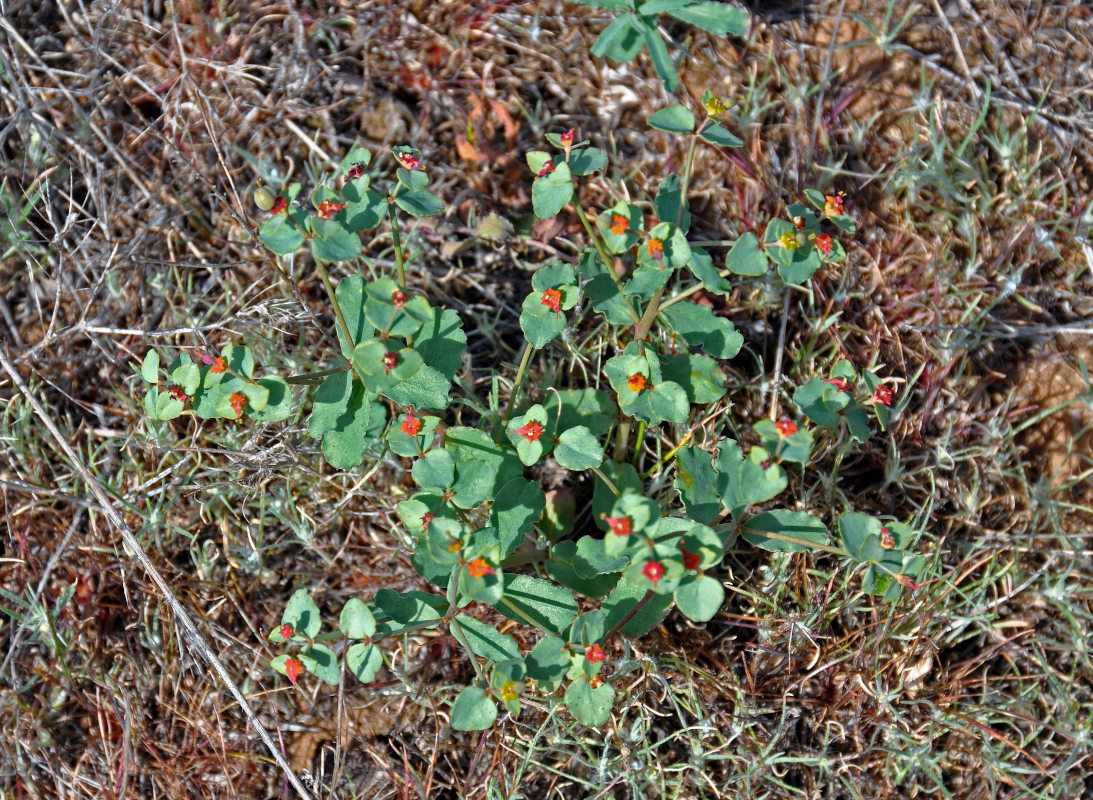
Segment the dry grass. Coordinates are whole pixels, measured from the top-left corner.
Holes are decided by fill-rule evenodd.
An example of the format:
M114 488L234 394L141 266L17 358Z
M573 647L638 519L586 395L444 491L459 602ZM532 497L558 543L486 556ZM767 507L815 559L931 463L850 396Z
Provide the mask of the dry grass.
M418 588L391 509L412 487L404 464L386 461L367 477L330 472L298 419L263 428L144 421L129 366L153 342L169 350L248 339L265 365L289 374L323 357L319 331L332 323L317 279L302 259L281 276L252 245L249 193L257 181L318 175L356 140L376 150L407 140L422 149L450 212L415 228L409 279L465 316L473 368L462 377L484 395L495 368L515 358L510 343L528 268L573 251L576 223L489 247L471 233L491 210L517 221L531 210L521 155L548 131L573 126L619 157L615 173L584 185L585 207L613 198L623 179L646 196L681 157L643 118L668 100L645 59L622 69L587 58L608 13L559 3L372 1L337 8L279 4L6 4L0 17L0 325L7 354L84 463L88 464L316 796L341 797L1087 797L1093 738L1093 564L1088 356L1091 292L1093 19L1078 1L1021 10L990 2L925 3L900 26L880 2L822 2L759 15L748 42L717 41L684 27L669 31L692 52L680 90L696 98L706 86L738 99L739 155L705 152L692 191L696 238L721 238L762 226L807 184L846 189L861 229L845 266L816 276L810 296L790 305L781 405L795 386L841 356L902 381L906 401L890 433L847 455L831 450L793 484L801 507L845 506L919 521L937 580L891 608L858 593L855 578L828 556L772 557L742 545L726 560L732 597L716 620L697 629L675 615L618 659L628 697L611 725L591 731L542 708L478 736L452 734L445 706L471 669L447 636L401 642L376 686L292 690L270 676L265 636L294 587L308 585L328 610L375 588ZM0 793L5 797L282 797L291 791L235 703L180 635L167 606L11 382L0 381L1 490L4 506ZM744 284L723 309L746 335L746 350L730 367L741 425L764 415L771 397L755 386L773 371L783 298L762 284ZM366 242L365 271L391 267L389 239ZM461 158L459 140L471 125L485 160Z

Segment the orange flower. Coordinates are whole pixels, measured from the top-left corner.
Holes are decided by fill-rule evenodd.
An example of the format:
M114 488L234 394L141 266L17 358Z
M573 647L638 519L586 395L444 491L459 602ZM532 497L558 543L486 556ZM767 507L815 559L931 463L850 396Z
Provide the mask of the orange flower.
M284 665L285 673L292 684L295 685L298 677L304 670L303 664L298 660L294 658L288 658Z
M493 573L493 569L483 558L479 557L474 559L467 564L467 570L472 578L480 578Z
M826 216L845 216L845 210L844 199L845 195L842 191L835 196L825 195L825 205L824 212Z
M701 560L700 555L687 551L682 541L680 541L679 546L682 556L685 569L690 570L698 570L700 566Z
M537 442L541 436L544 430L543 426L537 421L531 421L514 431L518 435L525 437L530 442Z
M892 388L884 384L880 384L875 389L871 397L869 402L875 403L886 406L891 406L893 399L894 393Z
M270 210L270 214L273 215L286 212L288 207L286 198L282 196L278 196Z
M604 516L603 518L606 522L611 532L616 535L623 536L629 536L632 531L632 520L626 516L616 518L612 518Z
M318 213L320 217L326 220L332 219L337 213L345 207L344 205L328 199L321 202L318 207Z
M788 418L784 418L774 423L776 428L781 436L791 436L798 431L798 426L793 421Z
M575 129L571 128L560 136L561 146L568 152L572 146L575 138Z
M219 356L214 359L210 368L210 372L217 374L225 372L227 367L225 357Z
M594 644L586 648L585 655L585 659L591 663L598 663L606 659L606 654L600 646L599 644Z
M382 361L385 368L385 375L387 374L398 365L399 357L396 352L388 352L383 356Z
M662 564L654 561L650 561L645 564L642 571L644 576L654 585L660 580L664 573L665 569Z
M664 248L663 243L661 240L652 237L647 244L647 250L649 254L654 260L661 261L663 258L663 252Z
M623 235L627 230L629 226L629 220L622 215L617 213L612 216L610 228L612 233L616 235Z
M886 549L893 549L895 546L895 539L887 527L882 527L880 531L880 542L882 547Z
M246 396L238 392L230 394L229 400L231 407L238 416L242 416L247 400Z
M648 388L648 382L646 378L638 372L628 377L627 382L627 387L633 392L638 393Z
M396 159L402 167L408 170L423 169L420 161L417 156L410 153L403 152L394 154Z
M815 243L818 250L825 256L830 255L833 249L833 240L831 236L825 233L816 236Z
M420 431L423 424L421 419L414 417L413 412L409 411L405 420L404 420L399 429L404 433L410 436L416 436Z
M839 377L827 379L828 383L836 387L836 389L847 394L852 390L850 384L846 379Z
M557 314L560 313L561 292L557 288L552 288L544 291L541 298L541 304L548 307Z

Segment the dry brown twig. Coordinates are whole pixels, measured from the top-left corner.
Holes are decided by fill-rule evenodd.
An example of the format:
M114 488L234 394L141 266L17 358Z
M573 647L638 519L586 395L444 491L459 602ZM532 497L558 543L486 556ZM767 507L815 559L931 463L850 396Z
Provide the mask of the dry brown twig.
M187 640L208 663L237 702L255 731L302 800L311 800L311 796L294 772L224 665L198 630L189 613L175 596L163 575L149 557L115 507L102 487L68 442L13 366L4 352L0 349L0 364L10 377L15 386L30 404L35 414L52 436L61 450L88 486L106 517L119 532L127 549L131 551L159 589Z

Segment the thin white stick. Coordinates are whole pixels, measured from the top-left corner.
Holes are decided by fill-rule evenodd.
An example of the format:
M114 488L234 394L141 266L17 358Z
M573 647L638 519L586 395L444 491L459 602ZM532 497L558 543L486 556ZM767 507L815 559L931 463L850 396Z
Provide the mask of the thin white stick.
M11 364L4 352L0 349L0 364L29 403L39 419L47 428L61 450L84 479L105 515L121 534L125 546L132 552L159 589L187 640L209 663L214 671L238 703L253 728L302 800L313 800L285 759L223 664L205 640L185 608L174 595L165 579L142 547L129 527L116 510L110 498L68 442Z

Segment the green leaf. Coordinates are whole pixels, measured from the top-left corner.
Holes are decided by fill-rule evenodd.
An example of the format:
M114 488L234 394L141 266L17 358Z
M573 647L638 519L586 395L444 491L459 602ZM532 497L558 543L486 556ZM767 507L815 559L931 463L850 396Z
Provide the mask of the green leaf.
M613 427L619 410L607 392L591 388L575 389L551 390L544 404L548 419L557 419L557 429L563 431L581 424L598 437L608 432Z
M495 569L482 576L473 576L468 569L464 568L459 571L458 585L460 605L468 601L474 601L494 605L501 599L504 590L502 573ZM489 546L490 554L485 560L493 567L498 560L496 544ZM484 534L481 529L477 534ZM478 547L476 543L470 547Z
M413 376L423 365L423 359L417 351L407 346L395 351L395 342L391 340L385 341L374 339L360 344L354 348L352 359L356 369L366 382L371 392L387 394L388 390ZM390 360L395 361L392 367Z
M345 413L340 416L331 429L326 431L322 438L322 448L324 456L329 464L338 469L350 469L362 464L365 447L370 443L367 437L372 411L372 404L362 384L358 380L352 379L352 393L347 404Z
M292 209L288 212L275 214L260 225L258 239L271 251L277 255L282 256L294 253L304 244L305 237L294 222L288 219L291 213L294 221L297 216L305 216L300 209Z
M339 670L336 656L330 648L320 644L312 644L301 651L298 656L307 671L324 681L328 685L337 686L339 682Z
M160 357L157 351L153 350L148 351L141 365L140 374L143 380L149 384L154 384L158 383L158 372L160 364Z
M768 551L777 552L795 552L812 550L815 544L827 545L829 541L827 529L823 522L807 513L791 511L784 509L775 509L755 516L744 522L743 529L743 537L749 542ZM789 541L769 536L772 532L793 540Z
M334 291L353 342L346 342L341 325L334 325L342 352L346 359L350 357L353 347L373 337L375 330L366 318L364 310L366 301L365 282L361 276L353 275L342 279Z
M551 550L551 556L545 564L548 575L555 581L588 597L603 597L618 583L618 574L606 574L587 578L582 576L576 569L576 554L577 546L573 541L565 540L556 543ZM576 614L576 605L572 610Z
M688 343L698 346L707 354L715 358L728 359L735 357L739 352L743 343L743 337L727 318L715 316L710 307L687 301L673 304L660 313L670 332L681 335Z
M684 615L696 622L705 622L713 618L723 603L725 594L724 588L720 582L707 575L697 575L685 578L675 590L674 597L677 606Z
M281 623L290 625L294 631L308 638L313 638L318 635L321 627L321 621L318 608L307 589L302 588L295 591L286 606L281 618Z
M647 594L648 583L641 585L624 577L603 603L601 608L606 615L606 627L612 631L634 608ZM672 602L672 595L667 595L653 594L641 609L620 628L623 634L630 637L639 637L648 632L662 620Z
M888 551L881 546L881 529L885 526L878 520L870 516L856 512L848 512L841 515L838 520L838 531L844 547L852 557L859 561L882 561Z
M615 19L599 36L590 51L593 56L600 57L605 56L619 63L630 61L638 54L644 45L643 37L634 24L636 20L633 14L624 14ZM616 3L612 0L600 0L596 5L605 4L600 7L615 7L621 9L629 9L633 6L622 5L623 0ZM584 3L592 5L588 0L578 0ZM613 6L606 6L607 2L612 2Z
M410 591L402 593L387 589L377 591L373 601L375 610L383 614L385 618L377 621L377 636L389 636L410 627L431 622L440 623L442 613L439 609L448 610L448 601L441 596L418 591Z
M416 457L429 447L435 437L435 429L440 421L439 417L427 415L426 416L414 415L415 420L420 421L421 425L420 431L412 437L401 428L408 420L408 413L400 416L388 430L386 436L390 450L400 456L409 457Z
M380 330L386 330L390 336L404 338L416 335L424 323L434 319L433 310L425 298L419 294L410 295L401 305L396 305L395 300L396 293L402 291L395 281L389 278L383 278L367 284L366 289L365 316L371 325Z
M690 446L679 449L676 456L677 476L672 486L679 492L686 508L688 517L701 523L712 523L721 512L721 503L717 491L717 476L713 467L711 455L697 447Z
M531 650L526 659L527 676L540 684L539 688L545 691L552 691L564 677L571 663L571 659L565 648L565 643L560 637L548 634L541 639Z
M281 377L274 375L268 375L258 380L258 386L266 391L267 400L265 406L259 410L248 409L249 415L255 420L261 422L273 422L285 419L292 413L292 394L286 381Z
M350 260L357 257L362 249L361 239L358 235L339 225L330 235L325 238L314 237L311 241L312 256L325 262L336 262Z
M595 310L604 315L606 321L615 324L634 324L638 317L632 306L619 290L618 286L605 267L594 249L589 248L581 252L579 267L581 277L584 282L584 294Z
M554 456L560 466L568 470L578 471L600 466L603 460L604 453L602 445L586 426L579 426L569 429L562 433L554 449Z
M684 234L689 230L691 221L688 202L681 203L682 195L682 189L679 175L673 173L666 176L659 185L655 202L659 218L664 222L678 223L679 228ZM680 211L682 207L682 219L680 222ZM668 249L667 243L664 249ZM653 235L652 230L649 235Z
M540 349L551 341L565 330L567 323L566 315L560 311L554 311L542 302L543 292L533 291L523 301L520 317L520 325L525 337L532 347Z
M648 48L657 74L662 80L667 91L674 92L678 88L679 80L675 70L675 66L668 52L667 46L660 34L654 22L650 22L642 17L636 17L634 23L641 32Z
M668 11L671 16L702 29L716 36L731 35L741 37L746 35L748 28L748 15L744 10L719 2L694 2L680 8Z
M664 378L683 387L689 402L703 404L715 402L725 395L727 377L715 360L700 353L676 356L659 356Z
M661 109L650 116L647 120L648 124L655 129L679 135L687 135L694 132L696 121L694 114L685 106L678 104Z
M813 441L811 434L806 427L798 427L793 434L786 436L779 432L775 422L765 418L755 425L754 429L760 436L765 447L769 449L779 460L801 463L807 462L809 458Z
M454 730L469 731L485 730L495 723L498 711L496 704L492 699L487 696L483 688L475 686L469 686L462 690L452 707L451 714L451 725Z
M344 212L346 226L349 230L357 232L374 229L380 225L388 215L388 205L386 197L374 189L369 188L361 193L352 193L354 197L346 197L350 201Z
M847 406L851 399L850 395L840 391L826 380L817 377L810 380L796 389L793 396L793 400L813 423L820 427L827 428L837 425L840 420L840 412Z
M516 478L504 484L497 494L490 511L490 525L498 529L502 557L507 557L516 549L541 517L546 504L546 498L540 485L521 478Z
M455 461L451 454L445 449L439 448L430 451L422 458L414 463L411 471L413 479L421 488L442 493L449 489L455 481Z
M180 416L185 407L183 402L173 397L166 392L159 392L156 398L154 418L160 420L169 420L174 419ZM234 411L232 415L234 418Z
M780 219L772 219L768 224L764 238L767 245L766 252L771 260L777 265L780 277L788 284L802 284L810 278L822 264L816 249L806 244L795 247L784 247L781 243L781 235L786 234L797 235L796 227L790 222Z
M499 612L513 620L526 624L530 624L545 632L560 633L572 622L578 611L577 604L569 591L546 580L525 575L515 575L505 574L504 579L504 595L495 607Z
M726 258L726 267L734 274L749 276L761 276L766 274L769 269L769 261L764 252L760 249L758 239L753 233L748 232L741 235L730 250Z
M428 409L442 411L449 406L449 394L451 387L451 380L433 367L424 365L408 379L385 390L383 394L398 405L419 409Z
M462 364L462 357L467 345L467 337L462 326L462 320L458 313L451 309L432 308L430 317L425 320L415 339L414 346L428 366L450 380L457 373Z
M557 165L552 173L540 178L536 178L533 183L532 192L533 209L536 216L541 219L545 219L555 216L572 198L573 194L572 175L569 166L563 162Z
M610 716L615 696L614 690L610 683L605 682L594 689L583 676L572 682L566 690L564 701L576 720L582 724L591 727L599 726L607 722Z
M698 134L699 138L708 143L713 145L725 147L741 147L744 142L726 128L718 123L712 122L704 128Z
M443 200L428 190L421 189L416 191L399 193L395 198L395 203L404 211L416 217L425 217L437 214L444 210Z
M461 508L471 508L496 495L501 486L514 478L522 475L522 465L514 452L509 447L495 444L487 433L476 428L452 427L446 431L445 447L455 458L457 472L453 490L452 503Z
M171 371L171 378L172 382L180 386L187 395L193 395L197 390L200 385L200 370L197 364L190 361L187 353L184 362ZM271 380L281 380L275 376L269 376Z
M396 177L400 185L411 192L420 190L427 186L429 181L428 176L424 171L418 170L409 170L399 167L396 172Z
M358 643L349 646L345 657L348 670L353 674L363 683L371 683L383 664L382 654L379 648L372 644Z
M328 431L334 428L340 418L345 412L353 392L353 374L348 371L337 372L325 378L314 396L312 413L307 430L313 438L321 438Z
M589 147L571 151L569 159L570 168L573 175L582 176L588 175L602 170L606 167L607 161L606 153L599 148Z
M350 598L343 607L339 620L339 626L343 634L349 639L364 639L372 636L376 629L374 617L364 603L357 598Z
M471 617L464 615L458 615L456 619L463 631L469 647L474 654L496 662L508 659L520 659L520 653L518 644L512 637L501 633L491 626Z
M584 648L601 641L606 632L605 624L605 616L601 610L593 610L582 614L575 619L568 635L568 641L572 644Z
M583 536L576 543L576 552L572 560L573 567L581 578L593 578L598 575L621 572L630 562L629 558L618 553L608 554L605 548L605 540L595 538L591 536ZM608 537L615 536L611 532Z

